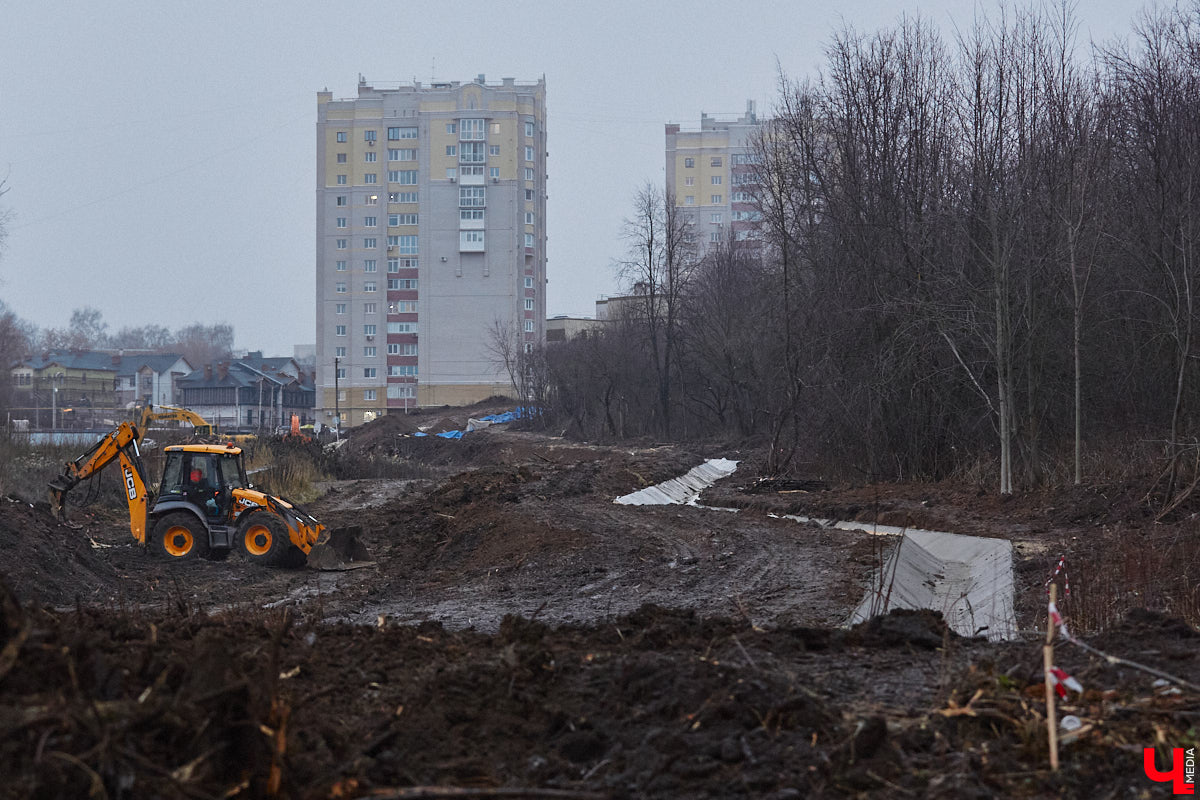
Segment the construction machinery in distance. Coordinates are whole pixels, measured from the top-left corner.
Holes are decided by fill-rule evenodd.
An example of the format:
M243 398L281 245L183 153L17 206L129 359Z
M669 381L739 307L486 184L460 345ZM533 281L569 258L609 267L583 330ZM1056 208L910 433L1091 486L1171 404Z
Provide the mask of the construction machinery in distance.
M157 406L145 405L137 408L137 419L134 424L138 434L139 443L149 428L150 422L171 421L183 421L190 422L193 426L193 434L198 437L211 437L215 434L214 426L197 413L188 409L179 407L162 405Z
M234 444L191 444L166 446L164 471L156 495L149 490L138 444L142 434L135 424L124 421L81 456L66 464L61 474L49 484L51 508L57 517L64 520L66 495L75 485L96 475L114 461L120 461L123 490L127 499L132 537L155 553L177 562L201 557L220 561L237 549L251 562L284 566L308 565L320 569L351 569L371 562L371 556L359 539L359 527L330 530L290 501L258 491L247 480L242 448Z

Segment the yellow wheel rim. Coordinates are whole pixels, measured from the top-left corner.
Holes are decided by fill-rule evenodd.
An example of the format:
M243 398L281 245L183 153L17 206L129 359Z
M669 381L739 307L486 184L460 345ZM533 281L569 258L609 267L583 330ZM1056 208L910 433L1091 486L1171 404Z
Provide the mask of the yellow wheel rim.
M192 532L186 526L171 526L165 533L163 544L165 550L171 557L182 557L187 555L193 550L195 543Z
M265 525L252 525L246 530L244 546L247 552L256 556L261 556L266 554L270 551L272 543L272 533L269 527Z

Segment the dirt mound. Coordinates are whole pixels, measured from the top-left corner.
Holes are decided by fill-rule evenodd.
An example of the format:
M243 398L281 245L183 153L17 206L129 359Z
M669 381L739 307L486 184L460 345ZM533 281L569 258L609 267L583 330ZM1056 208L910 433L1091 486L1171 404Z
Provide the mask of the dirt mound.
M37 506L10 497L0 498L0 573L23 602L33 601L50 606L69 606L74 604L77 597L86 603L103 596L119 581L116 571L96 552L84 531L60 523L51 516L47 507ZM87 512L75 511L72 516L86 518Z

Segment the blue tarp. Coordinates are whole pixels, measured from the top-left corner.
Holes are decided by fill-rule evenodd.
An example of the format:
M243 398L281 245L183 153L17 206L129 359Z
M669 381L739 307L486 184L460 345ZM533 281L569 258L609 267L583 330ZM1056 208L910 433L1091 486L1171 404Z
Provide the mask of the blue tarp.
M511 411L481 417L478 419L495 424L502 424L526 417L535 416L540 413L540 409L529 407L518 407ZM447 439L461 439L465 433L471 431L451 431L434 434L435 436ZM416 437L424 437L430 434L418 431L412 435Z

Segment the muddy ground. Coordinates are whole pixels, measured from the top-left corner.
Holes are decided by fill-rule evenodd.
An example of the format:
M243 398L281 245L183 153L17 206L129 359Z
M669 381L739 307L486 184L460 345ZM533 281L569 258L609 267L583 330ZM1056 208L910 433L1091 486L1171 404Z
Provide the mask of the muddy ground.
M688 446L593 446L502 425L455 440L410 436L420 424L454 429L480 409L378 420L337 449L338 473L377 476L331 481L310 509L329 526L360 524L376 565L348 572L266 569L239 560L166 565L132 544L125 519L110 505L74 509L69 524L54 522L35 498L0 499L0 572L11 592L0 631L0 797L301 797L420 796L413 787L438 785L489 796L696 797L907 796L1167 796L1141 772L1141 747L1195 746L1200 697L1188 687L1155 686L1156 677L1062 645L1058 660L1088 691L1067 706L1086 726L1053 774L1046 763L1039 629L1045 622L1043 583L1064 553L1073 595L1063 605L1089 643L1200 685L1200 637L1195 628L1200 553L1195 522L1185 510L1157 523L1143 485L1092 487L1000 498L971 485L829 486L817 480L758 485L756 451ZM847 632L842 626L891 545L885 538L777 519L782 512L1013 538L1017 553L1018 623L1030 635L1000 645L957 638L934 613L897 612ZM740 469L704 495L703 504L741 509L614 506L613 497L680 474L706 457L741 459Z

